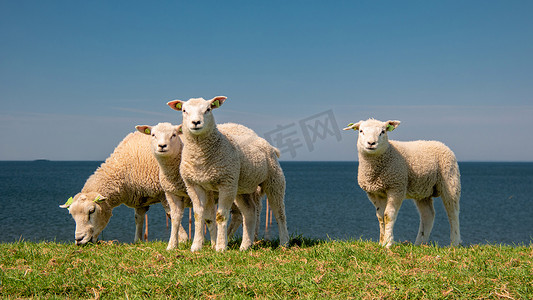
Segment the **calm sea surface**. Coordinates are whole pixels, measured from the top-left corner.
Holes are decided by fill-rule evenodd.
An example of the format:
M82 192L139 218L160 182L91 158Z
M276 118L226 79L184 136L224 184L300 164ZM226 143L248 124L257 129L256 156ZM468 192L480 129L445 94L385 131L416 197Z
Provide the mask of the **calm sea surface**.
M378 240L379 230L373 206L356 183L357 162L281 162L287 182L285 203L289 234L322 239L351 239ZM40 241L73 242L75 224L67 210L57 207L79 191L86 180L102 162L50 162L46 161L26 162L10 162L2 161L0 165L0 242L14 242L19 240ZM462 189L460 223L464 245L491 243L516 244L529 244L533 242L533 163L468 163L460 163ZM134 210L123 205L114 209L111 220L99 239L132 242L134 235ZM412 200L406 200L402 205L395 228L395 240L400 241L415 241L420 217ZM169 232L166 226L164 211L159 203L149 209L149 239L168 241ZM430 240L441 245L449 245L449 225L441 199L435 199L436 220ZM277 226L275 221L265 233L265 217L263 211L260 235L269 238L277 238Z

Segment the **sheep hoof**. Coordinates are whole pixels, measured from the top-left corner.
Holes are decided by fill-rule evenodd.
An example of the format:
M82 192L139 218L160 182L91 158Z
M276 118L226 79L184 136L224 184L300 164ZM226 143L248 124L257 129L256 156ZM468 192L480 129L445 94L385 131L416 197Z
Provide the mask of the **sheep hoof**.
M193 243L193 245L191 247L191 252L196 252L200 251L202 247L201 245L197 245Z
M248 250L251 246L251 244L247 244L245 245L241 245L239 249L240 251L244 251Z
M181 243L186 242L190 239L188 239L188 234L184 233L185 234L179 233L178 236L178 242Z
M280 246L287 248L289 245L289 241L290 243L288 236L284 237L280 237Z
M462 242L460 239L458 240L454 240L456 241L451 242L451 246L454 247L460 246Z
M389 241L388 243L383 246L387 249L391 249L389 248L395 243L393 241Z

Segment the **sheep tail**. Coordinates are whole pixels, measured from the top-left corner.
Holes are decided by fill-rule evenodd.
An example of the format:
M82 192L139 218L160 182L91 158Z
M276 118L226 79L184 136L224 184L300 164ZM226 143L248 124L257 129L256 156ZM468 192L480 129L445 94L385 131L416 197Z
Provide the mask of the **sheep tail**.
M445 166L442 166L442 175L443 179L442 181L443 185L442 189L446 196L450 197L450 199L454 199L454 201L458 202L461 194L461 190L460 173L458 164L454 156L452 161L448 161Z

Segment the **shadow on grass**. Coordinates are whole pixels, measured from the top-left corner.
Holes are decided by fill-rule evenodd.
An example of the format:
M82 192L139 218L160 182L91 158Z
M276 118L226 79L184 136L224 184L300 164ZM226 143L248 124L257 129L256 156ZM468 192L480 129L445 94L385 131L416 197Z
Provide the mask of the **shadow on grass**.
M304 237L301 235L296 235L298 236L293 236L289 239L289 243L288 248L295 247L305 248L310 247L321 244L327 242L326 240L314 239ZM262 240L255 241L251 249L253 250L262 249L266 248L275 249L279 247L279 239L270 240L264 239L260 239ZM243 238L238 238L234 238L229 241L228 246L228 250L239 250L240 245Z

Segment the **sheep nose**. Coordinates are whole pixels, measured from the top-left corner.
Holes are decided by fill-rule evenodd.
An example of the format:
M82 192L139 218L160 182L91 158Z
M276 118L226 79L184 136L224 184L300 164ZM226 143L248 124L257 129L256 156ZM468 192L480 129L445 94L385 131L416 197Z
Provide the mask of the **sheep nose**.
M160 144L158 146L162 149L164 149L168 146L165 144Z
M374 146L376 143L377 142L367 142L369 146Z
M82 238L77 238L75 239L76 243L76 245L80 245L80 244L84 237L80 237Z
M192 121L193 125L197 126L201 124L201 121Z

